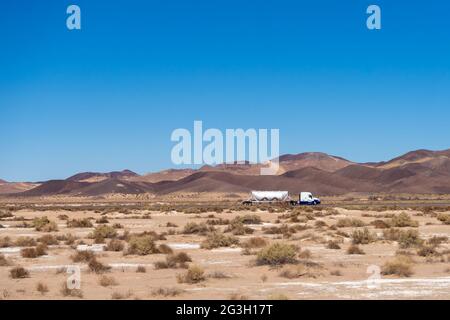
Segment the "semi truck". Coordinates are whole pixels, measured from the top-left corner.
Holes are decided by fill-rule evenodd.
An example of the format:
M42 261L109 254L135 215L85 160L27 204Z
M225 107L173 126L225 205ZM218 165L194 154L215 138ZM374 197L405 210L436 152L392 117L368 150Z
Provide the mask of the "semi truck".
M248 200L243 201L243 204L250 205L254 204L271 203L288 203L291 205L317 205L321 203L320 199L313 196L311 192L299 192L297 201L290 196L288 191L252 191Z

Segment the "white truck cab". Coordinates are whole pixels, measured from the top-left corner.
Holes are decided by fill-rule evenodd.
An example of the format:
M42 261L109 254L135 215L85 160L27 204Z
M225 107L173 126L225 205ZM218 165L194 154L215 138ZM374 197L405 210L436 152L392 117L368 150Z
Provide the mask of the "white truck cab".
M301 205L316 205L321 203L320 199L318 198L313 197L312 193L310 192L301 192L299 195L299 199L298 204Z

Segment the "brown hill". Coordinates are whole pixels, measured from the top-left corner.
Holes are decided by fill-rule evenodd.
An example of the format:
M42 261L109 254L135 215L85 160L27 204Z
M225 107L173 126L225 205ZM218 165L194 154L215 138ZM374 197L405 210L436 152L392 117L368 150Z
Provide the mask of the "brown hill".
M320 153L305 153L297 155L285 155L279 158L283 170L281 174L274 176L262 176L258 174L262 165L248 164L229 164L211 167L205 166L198 170L187 169L177 170L168 170L143 176L139 176L128 170L119 172L105 173L84 173L73 176L66 180L49 181L33 189L18 194L24 196L38 196L63 194L70 195L97 196L107 194L139 194L143 193L162 194L177 192L244 192L252 190L287 190L294 193L307 190L320 195L335 195L353 192L419 193L450 193L450 150L440 151L417 150L386 162L367 164L357 164L341 158Z
M87 182L97 182L108 179L109 178L128 178L135 177L139 176L139 175L132 171L128 170L124 170L122 171L115 171L106 173L92 172L87 172L79 173L68 178L66 180L70 181Z

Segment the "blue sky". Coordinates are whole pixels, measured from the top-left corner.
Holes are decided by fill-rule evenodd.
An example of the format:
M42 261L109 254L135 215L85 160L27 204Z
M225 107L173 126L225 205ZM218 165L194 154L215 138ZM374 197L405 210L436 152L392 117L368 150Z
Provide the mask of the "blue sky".
M202 120L206 128L280 128L280 153L320 151L345 157L356 162L385 160L414 149L450 149L450 26L448 1L359 1L317 0L313 1L159 0L137 1L64 0L30 1L1 1L0 8L0 178L12 181L34 181L63 178L81 171L107 171L127 168L142 173L173 167L169 156L174 143L170 141L171 132L177 128L192 128L194 120ZM366 7L376 3L382 8L382 31L369 31L366 27ZM82 31L69 31L66 27L66 7L71 4L80 5L82 13Z

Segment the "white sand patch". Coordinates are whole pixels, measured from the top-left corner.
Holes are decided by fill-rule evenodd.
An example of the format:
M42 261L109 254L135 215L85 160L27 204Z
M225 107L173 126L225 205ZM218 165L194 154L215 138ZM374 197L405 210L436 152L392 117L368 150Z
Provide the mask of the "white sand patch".
M176 250L183 249L200 249L200 244L192 243L168 243L170 244L166 244L171 248Z
M76 249L79 251L87 251L100 252L104 251L104 249L106 245L104 244L94 244L90 245L78 245Z
M229 253L240 252L243 250L240 248L216 248L218 249L213 249L210 251L214 252Z
M22 248L20 247L9 247L5 248L0 248L0 253L10 253L8 254L14 253L18 253L20 252Z

